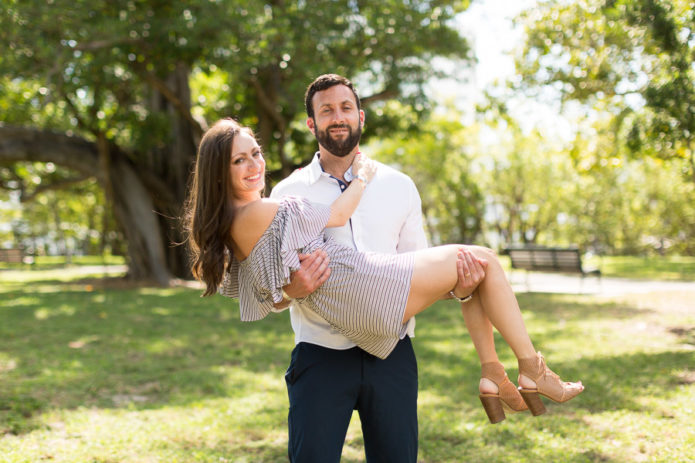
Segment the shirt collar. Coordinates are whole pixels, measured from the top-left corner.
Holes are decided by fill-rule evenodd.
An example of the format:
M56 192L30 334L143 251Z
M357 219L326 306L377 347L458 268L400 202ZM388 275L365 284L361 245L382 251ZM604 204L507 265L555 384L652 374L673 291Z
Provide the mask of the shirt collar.
M310 184L316 183L320 178L323 172L323 170L320 164L320 158L318 150L314 156L311 162L307 167L309 174L309 180Z
M330 174L326 173L320 163L320 153L321 152L317 151L308 167L310 175L309 176L309 180L311 184L315 183L320 179L322 175L330 176ZM344 179L348 182L354 181L354 177L352 173L352 167L351 165L344 174Z

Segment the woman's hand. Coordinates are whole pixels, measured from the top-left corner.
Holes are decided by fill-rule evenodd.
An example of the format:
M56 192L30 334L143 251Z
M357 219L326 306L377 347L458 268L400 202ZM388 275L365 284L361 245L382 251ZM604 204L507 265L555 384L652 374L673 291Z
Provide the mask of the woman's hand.
M377 166L376 162L361 153L357 153L353 161L352 168L352 173L354 178L361 178L366 182L364 183L369 183L373 178L376 172Z
M377 166L375 162L358 153L355 157L352 164L352 172L353 180L350 185L331 205L330 215L326 227L340 227L346 225L357 207L367 184L371 181L375 174Z
M485 272L488 263L487 260L478 258L466 247L459 248L457 266L458 282L453 292L458 297L465 297L473 293L485 277Z

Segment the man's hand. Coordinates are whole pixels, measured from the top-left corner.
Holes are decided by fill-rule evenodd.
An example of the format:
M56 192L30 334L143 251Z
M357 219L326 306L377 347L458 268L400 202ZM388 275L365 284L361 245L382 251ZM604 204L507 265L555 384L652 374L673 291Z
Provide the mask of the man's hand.
M476 257L467 246L459 249L458 255L457 266L458 280L457 285L454 289L454 294L458 297L462 298L472 294L480 283L485 277L485 270L488 264L487 260Z
M290 284L283 287L286 294L293 299L306 297L313 292L325 282L330 275L329 258L326 252L322 249L319 249L308 255L304 254L299 254L300 265L300 269L290 274Z

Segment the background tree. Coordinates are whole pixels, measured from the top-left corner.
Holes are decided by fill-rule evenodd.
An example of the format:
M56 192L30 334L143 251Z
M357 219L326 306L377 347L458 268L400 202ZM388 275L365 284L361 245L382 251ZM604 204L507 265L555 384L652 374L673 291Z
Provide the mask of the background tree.
M383 138L370 146L370 150L378 160L394 166L411 177L416 184L421 196L425 225L432 244L453 243L480 243L483 238L482 234L485 209L484 197L469 151L473 151L476 132L476 127L466 127L461 123L462 115L451 109L433 114L423 121L396 101L378 109L386 117L401 124L395 135Z
M24 243L26 253L38 255L57 253L64 255L69 259L72 254L102 255L121 252L122 236L114 227L114 220L105 204L102 191L94 180L80 177L51 163L17 163L0 171L0 179L6 192L12 192L1 196L0 201L4 201L5 208L0 209L0 222L5 224L7 234L1 241L11 243Z
M526 89L553 88L564 98L611 110L623 134L622 142L627 142L635 155L686 160L688 177L695 183L695 6L692 0L581 0L569 2L551 0L542 2L538 6L522 15L521 20L526 29L527 38L524 48L517 61L517 67L523 77L521 81Z
M4 115L0 131L0 164L6 177L18 162L50 162L70 170L73 175L94 178L100 185L127 244L130 276L165 284L172 275L188 275L183 247L170 245L183 240L175 219L179 215L197 142L208 121L231 114L257 129L276 179L311 157L310 136L301 124L303 108L302 99L305 87L316 75L333 70L369 84L360 89L367 107L374 102L397 98L422 110L428 109L421 84L437 73L430 63L434 56L468 59L469 48L453 27L452 17L467 7L468 1L341 1L299 2L197 1L182 3L154 0L22 0L2 2L0 38L0 106ZM378 117L370 118L377 134Z

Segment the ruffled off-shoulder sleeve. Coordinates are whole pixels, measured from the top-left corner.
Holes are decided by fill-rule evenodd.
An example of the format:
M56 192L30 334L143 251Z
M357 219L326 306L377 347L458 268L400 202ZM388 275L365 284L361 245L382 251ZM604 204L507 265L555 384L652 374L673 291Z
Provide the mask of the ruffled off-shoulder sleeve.
M224 273L223 280L218 289L218 293L226 297L239 299L239 261L232 255L228 270Z
M289 196L280 201L285 207L283 213L285 223L281 231L282 235L280 246L283 266L293 271L299 269L300 263L297 252L303 249L318 237L321 236L330 216L330 206L311 202L305 198Z
M283 300L282 287L290 283L290 273L300 268L298 253L311 251L323 242L323 231L330 215L330 207L312 202L300 197L287 197L282 199L275 217L250 254L245 260L234 267L235 258L221 286L220 293L226 296L240 298L241 321L255 321L263 318L275 309L274 304Z

